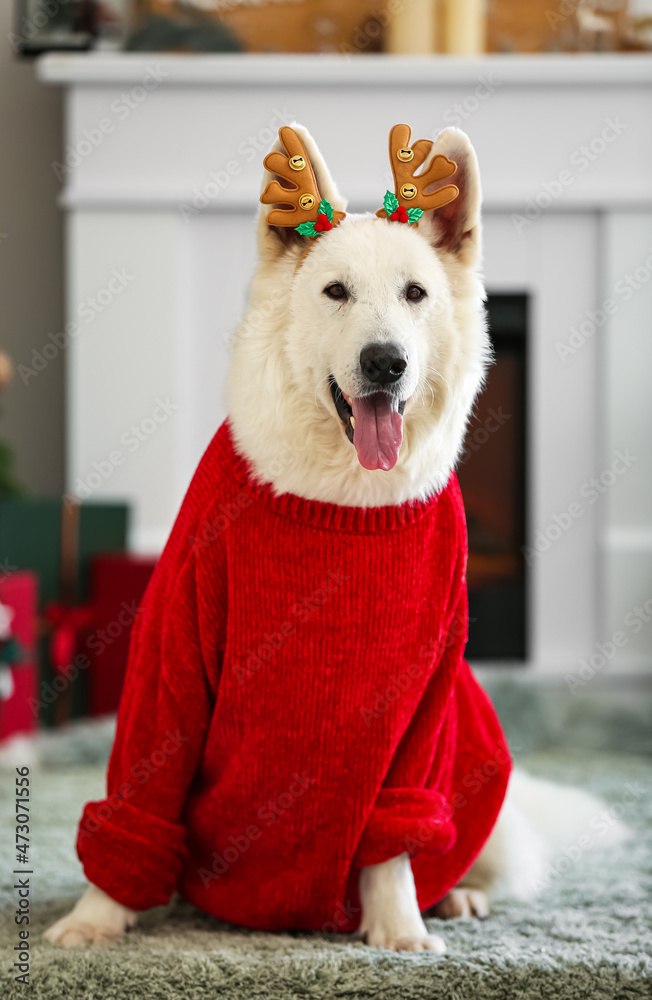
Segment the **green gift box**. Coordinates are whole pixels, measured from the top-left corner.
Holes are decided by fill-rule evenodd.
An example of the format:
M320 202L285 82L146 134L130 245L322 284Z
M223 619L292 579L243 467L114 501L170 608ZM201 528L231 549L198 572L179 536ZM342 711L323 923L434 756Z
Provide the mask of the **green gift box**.
M40 698L41 721L47 726L86 714L86 678L83 671L59 693L53 685L55 674L50 658L50 638L52 617L46 614L47 605L73 609L89 601L89 566L91 557L102 553L123 552L126 548L128 525L128 506L123 503L76 503L67 498L57 498L0 500L0 575L15 570L32 570L38 575L40 624L39 634L40 692L54 692L53 699Z

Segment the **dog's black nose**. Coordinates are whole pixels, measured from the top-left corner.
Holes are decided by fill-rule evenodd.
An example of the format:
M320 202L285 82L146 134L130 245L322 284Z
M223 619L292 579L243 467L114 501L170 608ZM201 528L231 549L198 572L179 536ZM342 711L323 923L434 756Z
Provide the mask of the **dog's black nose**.
M406 352L401 346L395 343L372 343L363 348L360 354L360 365L363 373L369 381L381 385L386 385L396 382L403 374L407 366L408 361Z

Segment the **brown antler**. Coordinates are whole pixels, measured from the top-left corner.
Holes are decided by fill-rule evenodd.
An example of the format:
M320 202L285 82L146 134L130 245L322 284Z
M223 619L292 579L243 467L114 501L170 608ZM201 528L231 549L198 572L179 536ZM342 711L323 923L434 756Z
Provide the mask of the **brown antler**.
M398 124L391 129L389 137L390 162L395 182L395 194L400 206L406 209L415 208L425 211L439 208L454 200L459 194L459 188L453 184L446 185L431 193L425 193L427 188L456 172L457 165L443 154L436 154L426 170L420 174L416 173L431 151L433 144L431 140L417 140L410 146L411 130L408 125ZM375 214L380 217L388 217L384 207Z
M296 227L304 223L316 222L319 212L319 206L322 199L312 165L303 143L297 133L290 126L282 126L279 130L279 136L283 146L287 152L272 151L264 159L265 168L285 181L285 185L275 179L269 182L259 200L264 204L290 206L283 208L274 208L267 215L268 225L284 227ZM344 212L333 211L331 222L334 227L346 216Z

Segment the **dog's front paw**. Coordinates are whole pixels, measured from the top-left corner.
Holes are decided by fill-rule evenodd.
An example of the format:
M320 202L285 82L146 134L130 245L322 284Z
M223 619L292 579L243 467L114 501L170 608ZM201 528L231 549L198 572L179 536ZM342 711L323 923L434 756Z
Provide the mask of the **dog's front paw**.
M90 885L71 912L52 925L44 934L45 940L69 948L85 945L105 945L119 937L136 924L137 918L135 912L121 905L95 886Z
M66 948L77 947L83 945L104 945L115 939L119 934L111 933L108 929L99 927L93 924L81 921L72 912L57 922L44 933L45 939L52 943L59 944Z
M438 936L429 933L423 921L419 917L419 921L394 920L390 919L376 923L365 930L361 928L361 935L366 944L372 947L383 948L395 951L430 951L440 955L444 954L446 950L445 942Z
M360 929L360 936L369 946L399 951L430 951L440 955L446 951L444 941L439 937L429 933L419 911L409 855L405 853L378 865L366 867L361 870L359 887L363 914Z

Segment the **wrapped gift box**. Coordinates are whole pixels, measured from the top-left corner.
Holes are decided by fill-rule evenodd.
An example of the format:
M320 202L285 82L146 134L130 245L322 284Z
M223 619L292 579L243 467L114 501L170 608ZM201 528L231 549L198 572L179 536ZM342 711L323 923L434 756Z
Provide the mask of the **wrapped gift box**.
M0 742L12 736L31 732L38 725L38 713L35 709L37 686L37 666L35 656L37 624L38 580L33 572L16 572L0 578L0 603L11 608L14 614L11 624L12 633L19 646L21 659L11 665L12 691L8 698L0 702Z
M88 693L89 715L96 716L117 711L126 670L131 632L139 607L157 560L153 558L133 556L128 554L101 555L93 559L90 566L92 623L91 632L85 643L91 663L88 672Z
M39 595L42 606L51 601L66 599L78 604L88 599L89 593L89 560L96 553L122 551L126 548L128 521L128 507L123 503L86 503L76 504L60 498L14 499L0 501L0 551L4 564L0 569L30 569L39 575Z
M39 667L38 690L42 720L45 724L62 723L70 718L87 714L87 670L78 670L71 681L56 684L58 666L52 662L52 648L64 648L60 639L62 632L76 630L78 643L83 645L86 616L80 613L80 607L88 604L90 597L90 560L95 554L125 551L128 523L128 507L121 503L77 503L67 498L15 499L0 501L0 571L31 570L38 575L40 625L37 638Z

